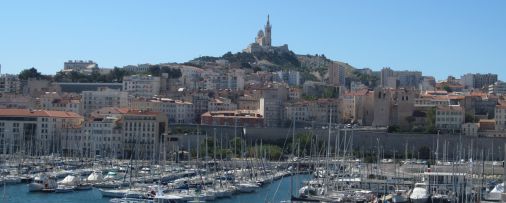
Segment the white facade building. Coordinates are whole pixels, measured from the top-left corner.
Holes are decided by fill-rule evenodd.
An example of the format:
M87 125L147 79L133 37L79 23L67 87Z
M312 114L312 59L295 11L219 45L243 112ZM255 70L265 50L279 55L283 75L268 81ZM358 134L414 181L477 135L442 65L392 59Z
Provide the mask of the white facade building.
M39 99L39 104L38 106L40 109L56 111L67 111L74 112L80 114L82 113L82 110L81 97L77 95L69 95L61 96L56 92L45 92Z
M506 106L502 105L497 105L496 107L495 114L495 118L496 124L495 126L497 131L505 131L506 129Z
M130 72L137 73L145 73L149 71L149 67L152 65L148 63L146 64L130 65L124 66L123 69Z
M220 98L209 99L211 100L208 103L208 111L221 111L236 110L237 108L237 104L233 103L232 102L230 99L222 97L218 97Z
M504 95L506 94L506 82L498 81L488 87L489 94Z
M480 123L464 123L461 128L462 134L468 136L474 136L474 137L478 136L479 124Z
M98 70L98 64L95 62L90 60L86 61L82 60L70 60L66 62L64 62L64 66L63 71L66 72L74 71L79 72L85 74L90 74L94 71L92 70Z
M123 144L124 158L142 159L149 160L158 160L165 157L168 146L166 149L167 142L165 134L167 129L167 117L161 113L155 112L140 111L136 110L131 110L123 116L123 123L122 127L123 133Z
M441 130L448 131L448 132L461 129L462 124L464 123L465 119L464 109L460 106L456 105L450 105L448 106L438 106L436 110L436 119L435 123L436 125L436 129Z
M204 88L210 90L222 90L226 89L235 90L244 90L244 72L245 71L236 69L232 71L223 73L216 72L212 71L208 71L204 72L202 76L204 80Z
M123 79L123 91L127 92L131 95L137 97L152 97L156 95L159 95L161 82L160 77L157 77L149 75L135 75L131 76L125 76Z
M21 85L21 81L19 80L17 75L3 74L1 75L0 76L0 93L20 93L21 89L20 90Z
M167 98L158 98L154 99L137 99L130 102L129 108L132 109L148 111L160 112L167 116L168 120L168 123L194 123L195 119L195 112L193 103L185 101L179 100L175 100Z
M25 155L38 156L61 152L62 148L63 137L68 130L81 126L84 118L78 114L70 112L38 110L22 109L0 109L0 154L11 154L21 152L25 153Z
M289 121L293 121L293 119L298 122L302 122L321 125L327 125L331 115L332 117L332 122L338 122L339 114L338 104L338 100L332 99L321 99L314 101L303 101L287 104L285 108L285 118Z
M98 109L106 107L128 107L128 92L112 89L107 88L103 88L96 91L82 91L82 99L83 113L86 115Z

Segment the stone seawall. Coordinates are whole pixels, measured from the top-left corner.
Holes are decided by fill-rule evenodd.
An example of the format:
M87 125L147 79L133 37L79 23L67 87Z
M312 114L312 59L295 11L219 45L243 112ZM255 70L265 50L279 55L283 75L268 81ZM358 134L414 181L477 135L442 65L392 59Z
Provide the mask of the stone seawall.
M473 137L443 134L439 135L433 134L411 134L387 133L383 131L363 130L342 130L339 134L342 144L345 138L348 143L352 144L354 150L358 151L373 152L377 151L378 145L381 151L386 155L395 153L404 155L407 147L408 153L413 154L416 159L419 148L427 147L433 152L432 155L436 156L436 150L438 147L439 157L442 160L445 153L449 159L454 156L460 158L470 157L471 153L475 157L482 158L482 151L486 159L491 160L493 155L495 160L504 160L504 146L506 139L502 138ZM202 137L206 134L211 138L216 134L218 140L225 142L234 137L234 134L239 137L244 137L250 143L261 140L265 143L284 143L285 139L292 137L292 129L286 128L250 128L218 126L199 126L201 138L199 138L201 143L203 141ZM196 146L197 140L196 131L197 127L194 125L178 125L169 127L173 128L180 128L194 131L194 133L176 134L171 135L171 137L177 137L179 146L185 148L188 146ZM327 141L329 129L307 129L297 128L294 134L305 133L310 133L317 137L317 139ZM333 148L336 137L338 137L337 129L332 129L330 142ZM353 138L351 142L349 138ZM439 139L439 147L437 145ZM446 153L443 152L446 148Z

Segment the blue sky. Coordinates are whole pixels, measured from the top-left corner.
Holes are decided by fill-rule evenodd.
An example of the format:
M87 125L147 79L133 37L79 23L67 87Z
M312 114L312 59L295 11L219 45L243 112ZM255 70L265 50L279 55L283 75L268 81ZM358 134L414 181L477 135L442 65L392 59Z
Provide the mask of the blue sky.
M506 1L493 0L481 1L392 1L332 1L328 0L232 1L129 1L99 0L75 1L61 0L35 1L18 0L0 2L0 61L3 73L17 73L22 69L34 66L45 74L53 74L62 68L64 61L71 59L93 60L103 67L110 67L141 63L184 62L202 55L219 56L228 51L238 52L252 42L258 30L264 26L267 14L271 15L273 45L288 44L290 49L299 54L324 54L329 58L349 63L359 68L368 67L374 70L387 66L397 70L421 70L424 75L433 75L440 80L450 74L456 76L469 72L494 72L499 74L500 79L506 79Z

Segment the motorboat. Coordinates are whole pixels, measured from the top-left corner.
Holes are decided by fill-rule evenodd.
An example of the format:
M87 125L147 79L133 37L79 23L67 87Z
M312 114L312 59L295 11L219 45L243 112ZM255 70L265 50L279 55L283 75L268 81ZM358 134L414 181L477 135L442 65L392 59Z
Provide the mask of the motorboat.
M427 185L424 183L416 183L414 188L410 196L409 197L412 203L427 203L429 198L429 195L427 189Z
M122 197L131 198L145 198L146 196L146 192L141 190L126 188L124 189L109 189L111 190L101 189L99 190L101 193L103 197L124 198Z
M21 177L12 175L8 175L8 176L3 177L3 183L6 184L17 184L22 182L22 181Z
M95 187L102 188L118 188L124 186L129 186L129 183L127 182L111 180L112 181L105 181L97 183L94 184Z
M251 193L256 191L259 187L258 185L254 183L244 182L236 185L237 188L239 192L246 193Z
M114 198L109 201L109 202L114 203L152 203L155 201L146 199L128 198Z
M103 179L106 180L116 180L118 179L118 175L117 172L111 171L109 172L105 175Z
M153 202L156 203L181 203L188 202L181 197L176 195L165 194L161 194L161 195L158 194L154 197Z
M35 177L32 183L28 184L28 187L30 192L45 191L49 191L53 190L54 191L57 187L56 177L45 174L39 174L39 175Z
M73 174L68 174L63 180L59 181L58 182L59 185L74 186L79 185L81 181L79 175Z
M85 183L82 183L78 184L75 188L75 190L79 191L82 190L91 190L93 188L91 184Z
M87 177L87 181L91 183L99 182L103 180L103 175L101 171L94 171Z
M483 194L483 199L487 201L495 201L502 202L501 195L504 191L504 183L499 183L501 184L498 184L489 192L484 195Z
M405 203L409 201L409 199L407 195L405 190L396 190L394 194L392 194L392 195L391 201L394 203Z
M58 186L55 190L56 193L64 193L73 192L75 188L75 186L62 185L58 185Z

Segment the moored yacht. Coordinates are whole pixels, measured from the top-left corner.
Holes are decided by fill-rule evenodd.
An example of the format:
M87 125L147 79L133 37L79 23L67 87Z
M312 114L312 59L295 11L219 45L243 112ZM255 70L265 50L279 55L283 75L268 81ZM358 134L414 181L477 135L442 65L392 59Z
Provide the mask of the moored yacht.
M499 183L501 184L497 184L490 192L483 195L483 199L487 201L502 202L501 195L504 191L504 183Z
M45 191L54 191L57 187L56 177L45 174L40 174L34 178L33 182L28 185L29 190L30 192Z
M101 171L94 171L87 177L87 181L91 183L99 182L103 180L103 175Z
M414 188L410 196L409 197L412 203L424 203L428 202L429 196L427 189L427 185L424 183L416 183Z
M260 187L255 183L243 182L236 185L236 186L239 192L246 193L256 192L255 191Z

